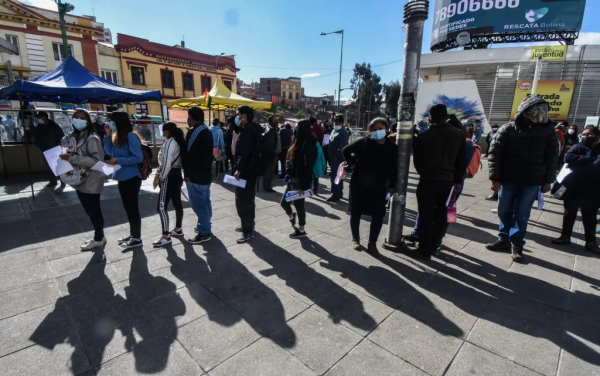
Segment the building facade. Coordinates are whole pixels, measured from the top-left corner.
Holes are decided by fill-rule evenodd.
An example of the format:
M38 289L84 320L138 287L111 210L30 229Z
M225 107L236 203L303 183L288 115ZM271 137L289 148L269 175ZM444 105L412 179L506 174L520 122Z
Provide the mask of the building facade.
M55 69L66 57L62 45L62 37L58 12L26 5L18 1L6 0L0 0L0 35L19 49L17 54L0 53L0 85L10 85L16 79L20 78L30 80L43 75ZM70 54L93 73L98 74L100 70L97 54L97 40L103 36L104 25L86 17L67 14L65 18L69 50ZM4 103L3 107L19 108L17 102L10 104Z
M420 75L424 82L441 81L475 80L489 124L502 124L510 121L518 81L533 80L535 71L536 61L532 61L532 46L515 47L443 52L422 55L420 70ZM574 81L571 104L568 113L568 121L582 127L587 116L600 116L600 45L577 45L568 47L564 61L542 61L540 81Z
M302 103L303 89L302 90L301 78L297 77L291 77L287 78L261 78L260 80L259 99L264 100L271 100L274 95L277 102L280 102L283 106L300 107Z
M116 50L119 54L122 76L122 85L136 89L149 90L161 90L164 105L168 100L189 97L196 97L204 94L206 90L210 91L217 78L222 80L225 85L233 92L237 92L236 74L238 70L233 56L220 56L217 60L215 56L194 51L178 45L170 46L157 43L144 39L122 34L117 34L117 41ZM161 105L155 102L150 102L127 106L127 113L140 113L145 112L151 115L161 115Z

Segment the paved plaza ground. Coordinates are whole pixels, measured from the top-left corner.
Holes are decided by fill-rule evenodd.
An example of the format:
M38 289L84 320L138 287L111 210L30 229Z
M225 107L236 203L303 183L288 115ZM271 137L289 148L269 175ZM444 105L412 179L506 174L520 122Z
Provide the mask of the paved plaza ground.
M327 191L307 201L309 238L290 240L291 227L279 203L283 185L276 186L278 194L260 192L257 199L257 236L248 244L236 245L234 228L239 225L232 189L217 182L211 188L213 207L213 241L196 247L175 239L170 248L153 249L151 244L160 234L160 220L155 211L157 195L146 182L141 200L144 248L124 251L114 243L128 233L127 220L114 183L106 188L102 203L106 224L106 263L98 262L95 253L79 251L83 240L91 236L91 224L71 190L49 192L36 183L37 199L33 200L27 184L10 181L0 189L0 376L118 375L305 376L403 375L570 376L600 376L600 258L583 250L582 224L576 223L576 244L561 247L549 243L561 231L562 203L549 200L542 210L532 209L525 264L513 263L509 254L489 252L483 246L496 238L498 218L490 211L496 203L482 200L490 191L486 170L466 182L466 190L458 203L459 223L451 225L441 255L426 263L381 249L383 255L379 259L351 249L347 202L326 204ZM417 207L414 195L418 176L411 172L406 227L413 225ZM192 236L195 217L186 205L184 223L186 234ZM369 223L363 220L361 234L366 238Z

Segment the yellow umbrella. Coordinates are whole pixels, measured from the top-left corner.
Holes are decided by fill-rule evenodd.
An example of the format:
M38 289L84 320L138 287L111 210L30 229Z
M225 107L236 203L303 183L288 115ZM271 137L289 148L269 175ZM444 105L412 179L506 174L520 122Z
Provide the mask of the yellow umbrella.
M192 98L185 98L168 101L166 105L170 108L189 108L194 106L198 106L202 109L223 110L229 108L247 105L255 109L271 110L275 111L277 105L273 102L259 101L255 101L231 92L224 84L221 80L218 79L212 89L203 96Z

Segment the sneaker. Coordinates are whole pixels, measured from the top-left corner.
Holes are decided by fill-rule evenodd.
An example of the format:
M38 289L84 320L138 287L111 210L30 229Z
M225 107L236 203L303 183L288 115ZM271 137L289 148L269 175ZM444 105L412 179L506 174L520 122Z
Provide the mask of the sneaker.
M240 233L244 232L243 228L241 227L237 227L236 226L235 231Z
M177 230L174 229L170 231L170 236L173 237L182 237L184 236L183 229Z
M493 193L490 195L485 197L485 200L492 201L498 201L498 195L497 193Z
M361 250L360 239L353 238L352 241L353 249L358 251Z
M129 235L125 237L120 239L116 242L118 242L118 244L124 243L127 243L132 237L133 236Z
M295 229L295 231L291 234L289 236L290 238L295 239L303 238L307 236L307 235L306 231L298 230L300 229Z
M376 243L369 242L368 245L367 249L367 253L375 257L380 256L380 253L376 245Z
M143 245L143 243L141 239L137 239L132 237L131 236L127 242L120 243L119 245L124 248L127 249L144 246Z
M499 240L493 243L489 244L488 244L484 247L488 250L493 251L507 251L511 249L511 247L510 242L503 240Z
M238 244L246 243L247 242L252 238L254 237L254 233L252 232L242 232L238 238L237 241Z
M152 243L155 248L163 247L172 243L172 241L170 237L168 238L164 238L166 237L162 236L154 242Z
M552 244L559 245L567 245L571 244L571 242L570 238L569 238L561 236L560 237L551 241Z
M523 256L523 246L513 244L511 253L513 261L518 262L522 262L524 257Z
M81 250L86 251L92 250L96 248L100 248L105 246L103 245L106 245L107 241L105 237L100 241L90 240L86 242L81 246Z
M325 200L328 202L336 202L340 201L340 197L332 195L333 196L331 196Z
M289 219L293 227L294 226L296 225L296 221L297 215L295 211L293 214L293 217L290 219Z
M491 212L495 214L499 213L498 212L497 208L493 208L495 209L491 209Z
M202 235L198 234L193 238L187 239L188 243L193 244L199 244L210 241L212 238L211 234L207 235Z
M596 253L600 253L600 247L594 242L587 242L585 245L585 249L592 252Z
M414 233L409 234L411 235L406 235L404 236L404 240L410 242L414 244L415 243L419 242L419 237Z
M52 188L57 186L59 184L56 182L50 182L44 187L48 188Z

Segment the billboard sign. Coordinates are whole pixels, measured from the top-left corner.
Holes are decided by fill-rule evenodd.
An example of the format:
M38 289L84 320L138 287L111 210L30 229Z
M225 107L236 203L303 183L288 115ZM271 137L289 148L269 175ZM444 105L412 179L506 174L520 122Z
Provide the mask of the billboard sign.
M538 86L538 96L547 101L550 106L549 119L555 121L562 121L568 119L575 83L573 80L550 80L546 81L539 81ZM533 85L533 81L529 80L521 80L517 82L513 103L511 115L511 119L514 119L516 113L519 105L523 99L530 95Z
M532 53L531 51L530 61L533 62L537 61L539 57L544 61L562 61L566 60L567 50L567 45L560 45L558 46L536 46L532 47Z
M473 36L497 33L509 33L513 34L537 32L547 32L559 30L579 31L582 23L586 0L436 0L431 46L449 40L454 40L460 32L468 31L473 38Z

